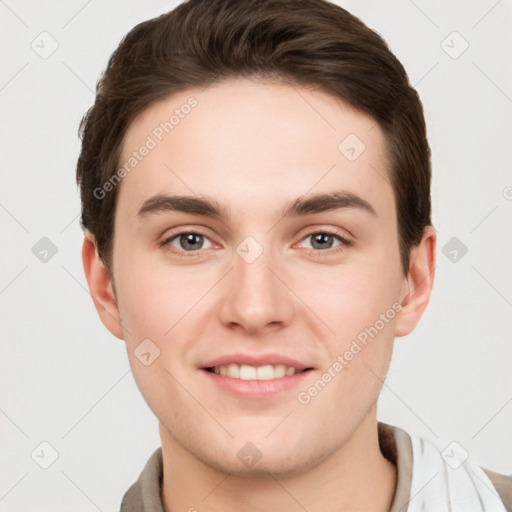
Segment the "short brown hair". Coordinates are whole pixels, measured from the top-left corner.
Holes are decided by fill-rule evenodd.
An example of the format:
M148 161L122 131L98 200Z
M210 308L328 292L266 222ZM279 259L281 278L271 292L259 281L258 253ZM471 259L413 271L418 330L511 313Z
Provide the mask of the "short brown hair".
M225 79L240 77L259 79L270 78L318 88L343 100L375 119L384 133L390 164L389 174L396 202L400 256L404 274L408 273L410 249L420 242L424 227L431 224L431 204L430 195L431 173L430 152L421 102L417 93L410 84L405 70L380 36L343 8L324 0L188 0L166 14L138 24L124 37L110 58L107 67L97 83L95 103L83 117L79 129L82 145L77 164L77 182L80 187L82 208L81 225L95 236L99 253L107 267L111 270L117 186L100 200L95 192L114 175L119 164L123 140L129 125L137 115L154 103L187 88L217 83Z

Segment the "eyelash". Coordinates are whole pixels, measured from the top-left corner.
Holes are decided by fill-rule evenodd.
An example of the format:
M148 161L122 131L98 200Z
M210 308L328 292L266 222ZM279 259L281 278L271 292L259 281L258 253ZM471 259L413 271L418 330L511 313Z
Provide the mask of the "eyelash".
M300 239L302 241L316 234L324 234L333 236L339 240L343 244L333 249L320 250L310 249L305 249L321 256L331 256L338 253L339 251L351 246L352 242L346 239L340 232L328 230L321 230L317 231L312 231ZM165 248L171 247L170 242L183 235L194 234L200 235L209 239L209 236L199 230L191 230L189 231L183 231L173 234L165 239L161 242L159 242L159 246ZM172 247L171 252L180 257L192 257L190 258L198 257L201 250L193 251L182 251Z

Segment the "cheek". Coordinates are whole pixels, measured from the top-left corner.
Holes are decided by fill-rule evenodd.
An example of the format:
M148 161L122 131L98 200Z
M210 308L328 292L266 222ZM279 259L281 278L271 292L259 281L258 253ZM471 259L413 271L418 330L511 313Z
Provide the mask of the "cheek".
M128 261L120 258L117 266L116 279L121 319L126 330L126 341L132 343L139 339L150 338L164 342L171 335L174 328L198 303L209 288L211 279L202 271L183 267L148 264L147 259L141 258L137 262L133 257Z
M187 402L179 383L191 377L183 372L189 372L185 367L187 352L187 340L185 334L196 305L207 289L208 279L190 279L188 273L166 267L145 264L130 257L130 262L119 260L116 277L120 283L118 290L120 316L125 332L125 341L128 355L134 378L145 400L158 417L162 418L169 414L166 410L166 404ZM179 416L180 406L172 414ZM150 353L144 362L144 353Z
M315 314L314 318L329 327L330 335L325 338L335 340L336 349L340 349L367 327L371 326L397 302L401 283L398 264L396 271L387 263L385 257L370 264L325 267L312 275L304 277L296 281L296 293ZM391 330L386 322L386 327L382 329L387 335ZM395 317L393 309L388 316Z

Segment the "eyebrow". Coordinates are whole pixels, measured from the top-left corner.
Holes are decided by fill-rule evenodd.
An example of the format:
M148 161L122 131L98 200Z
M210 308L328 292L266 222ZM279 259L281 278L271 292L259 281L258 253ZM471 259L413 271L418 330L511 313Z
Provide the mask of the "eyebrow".
M283 208L281 214L283 218L305 216L340 209L358 209L376 216L376 212L371 204L356 194L346 191L337 191L329 193L321 193L297 198ZM137 216L142 218L152 214L162 213L171 211L209 217L220 220L229 218L228 211L215 200L210 198L195 196L169 195L156 195L145 201L139 210Z

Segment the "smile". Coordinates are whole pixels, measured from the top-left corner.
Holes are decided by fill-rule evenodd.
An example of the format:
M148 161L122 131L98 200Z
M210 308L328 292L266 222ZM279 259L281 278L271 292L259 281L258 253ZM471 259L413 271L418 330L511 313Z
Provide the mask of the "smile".
M216 374L242 380L271 380L293 375L302 371L292 366L278 365L270 365L258 366L258 367L242 364L232 363L228 365L223 365L207 368L205 369Z
M208 380L210 385L214 385L216 389L233 396L254 399L267 399L293 389L300 385L308 375L315 371L315 367L303 361L281 354L274 353L260 354L239 353L226 354L203 362L198 368Z

